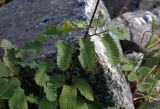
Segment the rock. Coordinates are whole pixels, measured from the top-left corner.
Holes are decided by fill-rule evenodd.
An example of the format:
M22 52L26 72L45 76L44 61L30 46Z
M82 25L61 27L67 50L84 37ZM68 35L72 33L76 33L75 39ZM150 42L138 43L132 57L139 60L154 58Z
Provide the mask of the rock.
M0 41L4 38L11 40L14 43L20 46L25 42L29 41L34 40L36 36L42 32L47 26L52 25L62 24L66 19L73 20L78 19L85 20L89 20L93 13L97 0L22 0L14 0L0 8ZM99 60L100 67L102 67L102 71L99 71L99 76L95 75L94 77L94 85L93 83L94 91L99 90L95 95L98 101L102 101L103 105L108 106L115 106L120 108L123 107L129 109L134 109L131 92L129 85L126 81L125 77L119 65L117 68L112 68L111 64L108 59L104 52L104 47L99 37L100 36L93 36L93 41L94 41L97 54L97 57ZM50 54L55 53L54 44L57 38L53 38L48 40L44 43L44 48L41 54ZM111 22L108 12L101 0L96 14L97 17L98 10L103 10L105 14L106 25ZM64 40L69 38L67 37L65 38L59 35L59 38ZM119 45L118 42L117 40L117 45Z
M156 8L160 7L160 1L158 0L141 0L140 4L139 5L139 9L148 10L153 10L151 9Z
M119 16L119 15L121 12L122 8L126 5L126 7L124 11L133 11L137 9L138 8L139 0L129 0L131 1L125 0L104 0L105 3L107 7L110 14L111 18L113 18L117 16Z
M119 16L120 14L127 11L131 12L139 9L144 10L152 10L154 8L160 7L160 1L158 0L104 0L105 3L107 7L111 17L112 18Z
M131 12L124 13L123 15L118 17L113 20L113 24L118 25L120 25L126 27L128 30L129 36L129 40L133 41L134 42L142 48L145 46L152 36L151 34L152 28L151 24L152 22L152 17L154 18L157 23L160 18L159 15L160 9L158 12L158 9L154 9L153 12L147 11L142 11L142 10ZM155 28L156 30L156 25Z

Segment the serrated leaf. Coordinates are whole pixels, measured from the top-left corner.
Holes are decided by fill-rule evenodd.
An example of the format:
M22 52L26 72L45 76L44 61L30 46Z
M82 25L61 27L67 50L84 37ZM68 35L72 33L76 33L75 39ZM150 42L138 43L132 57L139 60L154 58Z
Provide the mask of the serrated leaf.
M69 20L65 21L63 25L62 26L62 32L63 34L67 34L75 30L75 28L72 24L71 21L67 21Z
M92 26L100 27L103 27L105 25L104 12L100 11L98 13L98 18L94 20L93 19Z
M126 28L121 26L109 26L109 31L110 29L111 33L118 37L119 39L123 40L128 39L128 32Z
M44 91L46 95L47 100L50 101L56 101L57 97L57 88L53 85L55 84L48 83L47 86L44 87Z
M101 41L102 41L105 47L105 54L107 55L110 62L113 66L115 66L119 63L120 59L120 55L119 50L115 42L109 34L107 35L103 35L105 36L101 37Z
M91 38L86 38L84 41L82 38L78 37L80 49L80 55L78 57L81 64L83 68L88 70L89 71L93 71L93 69L95 65L96 59L96 55L95 51L94 44L90 39Z
M42 62L41 62L37 72L36 71L35 77L36 78L34 78L37 84L37 85L44 86L45 86L47 81L49 81L50 77L47 75L46 70L46 63Z
M10 109L28 109L27 98L24 93L24 90L19 87L15 89L13 94L10 98L9 101L9 105Z
M75 109L77 98L77 89L76 88L72 86L64 85L59 99L60 107L62 109Z
M81 95L82 95L87 99L91 101L95 100L94 99L94 95L91 87L88 83L88 82L81 78L79 78L74 81L74 86L80 91Z
M57 52L57 64L58 68L60 68L62 70L67 70L69 68L72 55L74 46L73 45L72 43L67 43L63 41L60 40L56 42Z
M85 100L78 96L77 100L76 107L75 109L88 109L87 102L86 104Z
M19 85L20 84L18 79L13 78L11 79L1 79L0 82L0 98L5 99L7 99L11 97L14 91L14 89L18 87Z
M12 50L5 50L4 56L3 57L3 61L4 63L8 68L10 72L10 76L17 75L18 74L20 69L19 68L17 65L18 62L17 62L14 51Z
M0 63L0 77L9 77L10 75L9 69L1 62Z
M86 23L85 21L78 20L74 20L76 21L73 21L73 25L74 24L79 28L85 28L87 24Z
M39 105L39 109L57 109L57 103L55 102L51 102L49 101L45 98L43 98L40 103Z
M15 48L15 44L14 46L9 40L5 39L4 38L1 42L1 47L5 49L10 49Z
M54 84L55 87L58 88L62 87L64 85L66 77L65 79L65 75L60 74L56 74L52 76L51 75L50 82L50 83Z
M35 40L35 41L28 42L24 44L24 46L20 49L23 51L28 52L37 53L41 50L42 46L42 43L39 41Z
M58 35L61 31L60 32L60 27L58 26L49 26L43 33L44 35L51 36Z

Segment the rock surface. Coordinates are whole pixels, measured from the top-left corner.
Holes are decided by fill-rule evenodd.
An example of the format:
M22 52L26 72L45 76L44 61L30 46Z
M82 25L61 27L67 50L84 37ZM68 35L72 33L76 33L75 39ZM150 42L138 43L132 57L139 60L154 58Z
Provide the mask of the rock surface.
M14 0L0 8L0 40L4 38L6 38L10 40L14 43L20 45L27 41L31 41L32 40L39 34L48 26L51 25L60 24L64 21L68 19L71 20L78 19L85 20L89 20L91 17L96 4L96 0L22 0ZM99 60L99 62L103 69L103 71L98 71L101 72L97 78L96 74L93 78L94 78L94 91L99 90L96 94L97 98L97 100L102 101L102 103L106 106L110 106L125 107L129 109L134 109L131 92L128 84L125 79L125 77L120 68L121 67L115 68L111 68L111 66L108 60L108 58L104 53L104 49L101 49L101 47L104 48L98 36L94 36L93 40L95 44L96 50ZM55 42L57 39L49 39L44 43L44 47L43 54L45 54L49 52L51 53L55 52L54 46L53 46ZM102 9L103 10L105 14L106 24L110 23L111 19L110 18L107 10L104 5L102 1L101 0L99 5L98 10ZM61 36L58 38L64 39L66 39L65 38ZM105 60L104 62L102 61Z
M105 3L107 7L111 17L112 18L119 16L121 14L121 10L123 12L130 11L134 11L139 9L146 10L152 10L154 8L160 7L160 1L158 0L104 0Z
M148 11L138 10L140 11L129 12L125 13L120 16L116 18L111 22L116 25L120 25L126 27L128 29L129 37L128 36L129 40L130 40L134 42L142 48L143 48L152 36L151 34L152 28L151 24L152 22L152 17L156 20L154 21L158 22L160 18L160 11L157 7L157 9L154 9L152 12ZM157 24L159 23L155 23ZM156 30L156 27L155 28Z
M78 19L86 19L84 7L85 3L81 2L77 0L27 0L14 0L1 7L0 8L0 40L5 39L3 38L8 39L12 42L18 45L20 45L27 41L30 41L34 39L38 35L47 27L51 25L55 25L60 24L66 20L67 19L71 20ZM45 48L42 53L54 52L54 48L53 46L56 39L50 39L44 43Z

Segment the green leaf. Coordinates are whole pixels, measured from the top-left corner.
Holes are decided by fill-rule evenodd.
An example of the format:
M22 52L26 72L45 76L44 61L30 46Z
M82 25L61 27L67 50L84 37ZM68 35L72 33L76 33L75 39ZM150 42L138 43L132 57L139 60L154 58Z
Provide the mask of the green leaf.
M94 95L91 87L88 83L88 82L81 78L79 78L74 81L74 86L80 91L81 95L82 95L87 99L91 101L95 100L94 99Z
M136 73L137 73L139 79L142 79L144 77L150 72L151 68L144 66L143 66L139 68Z
M120 55L119 50L115 42L110 35L103 35L105 36L101 37L101 39L105 47L105 53L108 57L109 60L113 66L115 66L119 63L120 59Z
M100 27L103 27L105 24L104 13L101 11L99 11L98 16L98 18L94 20L93 19L92 26Z
M9 69L1 62L0 63L0 77L9 77L10 75Z
M65 35L75 30L75 28L72 24L71 21L67 21L69 20L65 21L63 25L62 26L62 33Z
M39 109L57 109L57 103L55 102L51 102L49 101L45 98L43 98L40 103L39 105Z
M57 52L57 63L58 67L62 70L67 70L69 68L72 55L74 46L73 45L72 43L67 43L63 41L60 40L56 42Z
M17 88L20 84L18 79L13 78L11 79L0 79L0 98L5 99L7 99L11 97L13 93L15 88Z
M40 51L42 47L42 43L39 41L35 41L37 40L33 41L25 43L25 44L21 49L22 51L35 53L41 52Z
M18 74L20 69L19 68L17 65L18 62L17 62L14 51L12 50L5 50L4 56L3 57L3 61L6 66L7 66L10 71L10 76L17 75Z
M52 36L60 34L61 30L60 32L60 27L58 26L50 26L42 33L47 36Z
M160 68L159 68L156 73L156 80L160 80Z
M15 48L15 44L14 46L9 40L3 39L1 42L1 47L5 49L10 49Z
M73 25L74 24L79 28L85 28L87 24L86 23L85 21L78 20L74 20L76 21L73 21Z
M143 92L149 92L151 88L151 86L150 85L142 84L137 84L137 87L138 91Z
M155 19L152 15L152 33L154 33L155 29Z
M57 88L53 85L55 84L48 83L47 86L44 87L44 92L46 93L46 97L48 101L56 101L57 97Z
M49 77L46 72L46 63L42 62L41 62L37 72L36 73L35 78L34 78L37 84L37 85L44 86L45 86L47 81L49 81L50 78Z
M82 38L78 37L80 49L80 55L78 57L81 64L83 68L88 70L89 71L93 71L93 69L95 65L96 59L96 55L95 51L94 44L90 39L91 38L86 38L84 41Z
M58 88L62 87L64 85L66 77L65 79L65 75L60 74L56 74L52 76L51 75L50 81L53 85L54 84L55 87Z
M46 70L47 72L51 72L56 66L56 64L52 58L47 58L49 59L46 58L42 58L44 59L39 59L38 62L38 64L43 63L47 64L46 65Z
M36 97L31 94L28 96L27 95L27 100L28 102L38 104L38 102L39 102L37 97Z
M15 89L13 94L10 98L9 101L9 105L10 109L28 109L27 98L24 93L24 90L19 87Z
M151 102L143 102L141 105L138 109L160 109L160 101L155 101Z
M138 81L139 79L137 74L135 73L137 72L132 71L134 72L131 72L128 76L128 80L131 81Z
M82 99L82 98L78 96L77 100L76 107L75 109L88 109L88 106L84 99Z
M60 108L63 109L75 109L77 98L77 89L76 88L72 86L64 85L61 93L59 101L60 105Z
M128 71L132 71L134 68L134 66L129 64L126 64L122 66L122 70L127 72Z
M110 29L111 33L118 37L119 39L123 40L128 39L128 33L127 28L119 26L109 26L109 31Z
M32 61L25 62L21 62L20 64L23 68L28 67L30 67L30 69L34 69L38 68L38 65L36 61L34 60L30 60Z

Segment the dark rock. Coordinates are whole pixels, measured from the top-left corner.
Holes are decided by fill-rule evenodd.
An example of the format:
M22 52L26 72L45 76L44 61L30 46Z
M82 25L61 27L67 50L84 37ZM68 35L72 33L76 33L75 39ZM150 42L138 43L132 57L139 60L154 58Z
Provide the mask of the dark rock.
M104 0L105 3L107 7L111 17L112 18L116 17L123 13L127 11L134 11L139 9L144 10L152 10L154 8L160 7L160 1L158 0Z

